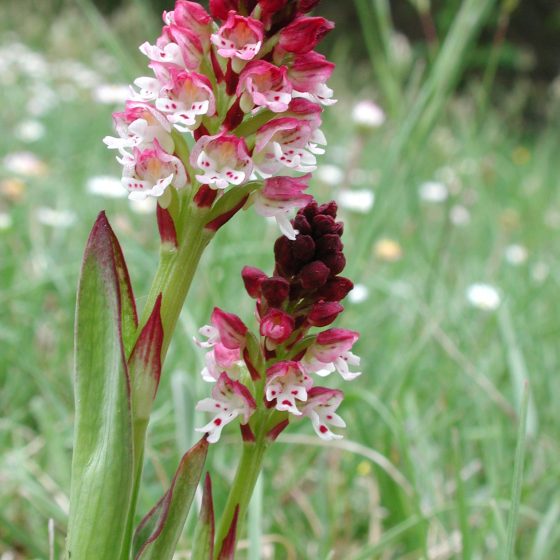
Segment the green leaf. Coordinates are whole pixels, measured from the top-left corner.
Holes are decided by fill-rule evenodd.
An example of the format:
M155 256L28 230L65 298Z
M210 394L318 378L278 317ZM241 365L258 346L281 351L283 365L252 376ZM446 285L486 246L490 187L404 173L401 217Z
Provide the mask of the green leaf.
M169 489L142 521L138 527L134 538L134 551L136 560L172 560L177 543L182 531L202 472L208 449L208 443L204 437L183 456Z
M193 540L193 552L190 560L213 560L213 555L215 526L211 482L210 476L207 472L205 483L200 515Z
M134 471L129 378L123 336L129 345L136 326L135 307L127 271L118 242L105 216L101 212L92 230L85 251L78 291L75 332L75 403L76 409L69 526L66 553L70 560L96 560L100 558L127 558L128 554L123 543L131 497Z

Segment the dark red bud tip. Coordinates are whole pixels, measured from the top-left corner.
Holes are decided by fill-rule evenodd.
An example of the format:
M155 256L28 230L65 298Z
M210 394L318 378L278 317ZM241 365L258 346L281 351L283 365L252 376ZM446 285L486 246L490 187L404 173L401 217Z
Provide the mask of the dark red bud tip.
M290 287L288 281L281 277L277 276L272 276L274 277L264 279L261 284L261 291L263 296L271 307L280 307L287 298L289 294Z
M319 257L342 251L343 247L342 241L338 235L331 233L321 236L316 242L317 253Z
M194 197L193 202L200 208L210 208L214 202L217 196L218 192L216 189L212 189L207 185L202 185L198 190Z
M205 225L205 228L211 231L216 231L231 219L245 204L247 200L248 194L232 209L224 213Z
M346 263L346 258L342 252L339 252L325 256L321 259L330 270L332 276L336 275L340 273L344 270Z
M247 443L250 442L255 442L255 437L253 432L249 424L245 424L240 424L240 429L243 441Z
M352 290L353 286L352 281L344 277L337 277L329 280L319 291L319 296L328 301L334 302L342 300Z
M198 128L193 132L193 136L195 141L198 141L201 137L210 135L210 134L206 127L202 124L200 124Z
M310 11L316 7L320 0L299 0L298 7L298 11L301 13L306 13Z
M169 211L161 207L158 202L156 213L159 232L162 243L170 244L174 247L177 247L177 238L176 231L173 219Z
M317 290L325 285L330 274L330 270L322 261L314 261L301 269L300 278L302 287L306 290Z
M310 225L306 218L303 214L297 214L294 220L294 226L297 231L299 231L300 236L307 235L311 234L312 230Z
M275 426L268 432L266 436L271 442L275 441L282 432L289 424L289 419L287 418Z
M241 274L246 290L250 297L254 299L260 298L261 294L261 283L268 277L264 272L257 268L248 266L245 266L242 270Z
M313 307L307 318L307 322L312 326L319 327L323 327L331 324L344 309L342 305L335 301L336 302L318 302Z
M307 235L298 235L295 241L292 242L292 252L295 258L299 259L303 262L307 262L313 258L315 254L315 249L316 247L315 242L311 236Z

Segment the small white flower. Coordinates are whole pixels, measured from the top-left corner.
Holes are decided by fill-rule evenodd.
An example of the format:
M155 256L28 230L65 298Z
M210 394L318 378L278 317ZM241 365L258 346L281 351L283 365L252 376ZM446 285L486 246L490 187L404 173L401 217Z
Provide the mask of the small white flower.
M147 197L143 199L130 199L130 206L132 211L138 214L142 215L146 215L153 214L156 210L157 202L155 198L151 197Z
M23 151L25 152L14 152L6 155L3 161L3 165L7 171L21 175L35 177L43 175L47 172L47 165L32 152Z
M366 189L347 189L340 191L337 197L338 202L341 208L358 213L367 214L373 206L375 198L373 191Z
M339 167L335 165L328 164L326 165L322 165L318 167L315 175L317 179L327 185L335 187L340 185L344 179L344 174L343 170Z
M450 219L453 224L457 226L464 226L469 223L471 218L469 210L465 207L461 205L454 205L450 211Z
M130 91L129 86L122 84L101 84L94 88L92 94L95 101L101 104L116 105L123 103L130 97Z
M40 121L34 120L27 120L23 121L17 125L14 131L15 136L20 140L27 143L34 142L42 138L45 134L45 127Z
M523 246L518 244L513 244L506 247L504 254L505 258L508 263L512 265L517 266L521 265L525 263L528 257L528 253L527 249Z
M122 187L121 179L117 177L101 175L103 176L94 176L87 180L86 187L87 191L92 194L108 198L124 198L127 196L127 192Z
M348 295L349 302L356 304L361 303L367 300L369 296L369 290L365 285L361 284L355 284L353 288Z
M0 231L8 230L12 227L13 221L11 217L8 213L2 213L4 212L0 213Z
M354 123L360 127L368 129L375 129L382 125L385 121L385 114L381 108L372 101L368 100L364 100L357 103L352 110L352 119Z
M481 283L476 283L471 285L467 288L466 295L467 299L472 306L485 311L493 311L497 309L501 302L501 298L497 289L492 285Z
M76 221L76 216L73 212L66 210L58 210L47 207L41 207L37 209L36 216L39 223L53 228L66 229L73 225Z
M419 188L419 195L422 200L426 202L435 203L440 203L445 201L448 197L448 192L447 188L443 183L434 181L429 181L421 184Z

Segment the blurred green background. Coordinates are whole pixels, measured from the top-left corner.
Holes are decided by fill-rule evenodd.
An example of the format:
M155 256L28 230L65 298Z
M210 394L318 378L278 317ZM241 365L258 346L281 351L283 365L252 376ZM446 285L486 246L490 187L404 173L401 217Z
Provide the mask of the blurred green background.
M324 129L330 144L310 187L319 200L338 199L346 225L347 272L358 286L349 299L341 326L360 330L364 376L344 389L347 396L341 411L349 426L344 440L323 446L305 423L295 424L271 451L252 508L251 532L241 543L240 559L519 559L555 560L560 546L559 346L560 126L560 7L553 1L430 0L324 0L316 12L338 22L323 50L339 65L331 81L340 102L325 112ZM0 137L0 554L1 560L59 558L65 531L72 438L73 399L71 381L74 298L82 250L95 215L105 208L124 248L140 306L157 263L158 237L151 205L130 205L118 185L119 166L100 140L112 131L111 112L119 109L131 78L146 74L146 63L136 46L158 36L160 9L172 9L171 2L63 0L3 0L0 5L0 96L3 133ZM270 271L276 228L249 211L242 214L218 235L205 256L189 297L167 362L150 429L140 516L160 496L202 419L192 408L206 390L198 375L203 357L190 341L215 304L252 321L252 301L241 297L240 267L246 263ZM211 450L210 461L220 510L236 456L233 437ZM384 111L384 123L374 127L357 126L363 100L373 101ZM176 558L188 558L191 518Z

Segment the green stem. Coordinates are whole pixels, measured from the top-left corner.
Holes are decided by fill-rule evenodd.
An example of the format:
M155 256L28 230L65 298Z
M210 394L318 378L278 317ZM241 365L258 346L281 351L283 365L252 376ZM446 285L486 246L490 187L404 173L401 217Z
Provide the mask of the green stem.
M147 298L139 325L139 331L146 324L158 296L161 292L162 298L161 317L164 333L161 355L161 359L163 364L179 316L202 254L212 237L213 233L203 228L207 213L194 208L186 217L185 229L180 237L181 241L178 249L168 249L162 248L159 265Z
M242 454L221 520L216 535L215 559L219 555L223 541L229 530L237 507L239 507L237 532L238 536L256 483L261 470L264 457L268 444L264 433L254 442L248 442L243 444Z

